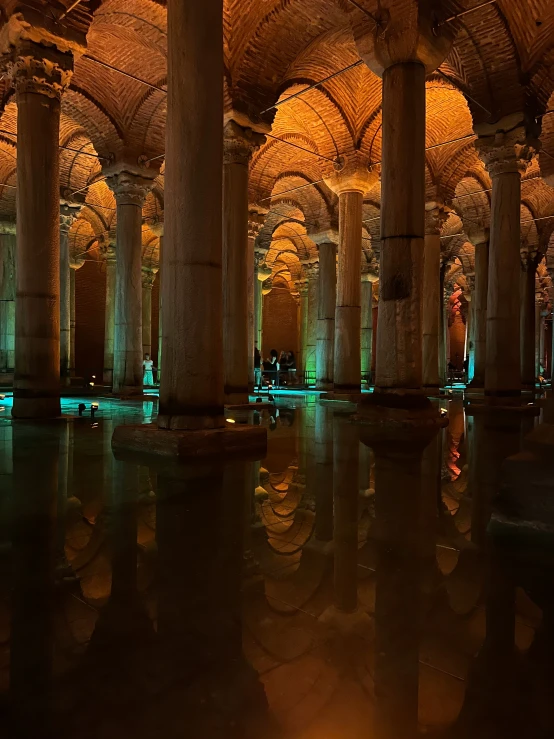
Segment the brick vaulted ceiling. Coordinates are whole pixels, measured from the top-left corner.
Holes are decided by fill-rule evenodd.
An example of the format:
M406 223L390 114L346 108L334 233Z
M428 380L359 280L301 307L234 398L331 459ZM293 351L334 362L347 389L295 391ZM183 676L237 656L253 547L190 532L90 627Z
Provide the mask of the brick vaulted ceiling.
M324 179L332 159L358 150L378 172L381 158L381 82L363 63L286 103L282 101L360 60L352 33L361 11L349 0L224 0L224 94L226 111L271 126L271 136L254 157L251 165L250 204L269 213L259 239L276 253L294 252L302 260L315 252L309 234L336 227L336 197L322 182L310 187L301 186ZM444 227L464 232L447 247L464 256L470 246L464 233L489 222L490 182L477 155L471 136L474 123L497 120L508 113L522 111L542 123L542 152L524 177L522 213L523 235L547 245L554 220L528 222L554 214L554 192L540 177L554 175L554 115L540 117L554 105L554 3L550 0L498 0L456 20L456 40L447 61L427 81L427 147L453 142L427 151L426 182L428 200L445 200L454 211ZM161 170L144 209L144 251L155 262L151 224L163 217L163 162L166 108L166 9L163 0L84 0L59 23L87 36L87 53L76 59L71 86L63 96L60 146L61 189L68 196L80 190L86 203L72 230L76 248L90 249L113 240L115 232L115 202L102 177L102 162L115 159L152 160ZM17 109L7 78L0 81L0 219L15 218ZM73 2L69 0L0 0L0 25L14 12L34 13L55 22ZM378 255L380 190L378 181L364 199L364 252L369 262ZM482 4L483 0L446 2L454 14ZM369 11L374 11L378 0L357 0ZM381 0L386 4L406 0Z

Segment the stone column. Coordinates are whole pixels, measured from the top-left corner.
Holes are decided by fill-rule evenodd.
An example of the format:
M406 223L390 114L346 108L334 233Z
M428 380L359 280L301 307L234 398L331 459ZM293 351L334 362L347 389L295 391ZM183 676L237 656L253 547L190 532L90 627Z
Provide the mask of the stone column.
M56 417L60 412L59 388L60 374L60 244L59 211L59 142L61 93L70 82L73 63L72 53L60 53L53 45L47 47L24 39L13 53L9 72L16 91L18 155L17 160L17 230L16 273L17 279L14 396L12 415L19 418Z
M15 223L3 222L0 226L0 382L4 374L13 374L15 359L15 289L16 285L15 268L16 237L15 228Z
M361 265L362 214L363 196L363 189L342 190L339 195L339 239L337 290L335 320L334 385L334 392L338 394L356 393L360 391L361 375L361 285L360 279Z
M297 314L298 318L299 352L298 350L299 364L297 361L297 369L306 383L305 373L307 368L306 364L307 354L308 318L308 281L305 279L295 281L295 286L298 292L296 300L298 308Z
M62 386L70 384L71 354L71 274L70 262L69 231L80 210L80 206L75 206L62 202L60 206L60 382Z
M363 382L367 388L372 384L372 359L373 337L373 284L375 280L375 276L367 272L362 273L361 296L361 376Z
M84 263L84 258L70 255L69 291L70 295L70 353L69 374L70 378L76 376L76 271L82 267Z
M475 303L474 299L475 293L475 280L474 275L467 275L467 282L468 288L465 297L469 304L467 323L466 344L466 355L468 358L468 364L466 381L469 385L473 377L474 371L475 336Z
M248 328L248 168L252 155L264 142L266 138L250 129L241 127L231 119L224 128L223 188L223 329L224 385L225 402L229 404L248 404L248 389L249 351Z
M486 356L487 312L488 272L488 262L489 248L487 231L476 236L470 235L470 239L475 247L475 278L472 302L474 325L473 329L474 347L473 377L471 381L471 388L484 388L485 378Z
M533 254L522 255L520 278L521 303L520 314L520 340L521 382L524 388L533 389L535 385L536 345L536 325L535 288L536 260Z
M423 368L422 373L423 387L432 391L436 391L440 388L439 361L441 296L440 290L441 252L440 232L447 215L443 205L435 202L430 202L425 205L425 231L423 269L422 311L422 356Z
M201 3L184 4L173 0L168 5L168 76L165 189L165 234L163 256L164 357L161 381L158 426L165 429L197 429L224 427L222 264L222 212L221 208L223 147L222 123L223 119L223 19L221 0L206 0Z
M332 389L333 385L335 326L336 283L336 258L338 235L330 232L326 234L310 235L318 246L319 254L319 280L317 326L316 369L316 388L322 390Z
M489 276L487 310L487 352L485 382L485 394L493 404L504 404L518 401L521 390L520 338L520 223L521 177L539 144L529 137L523 122L518 123L515 115L492 124L484 124L476 127L476 132L479 136L476 145L492 180L491 218L489 254Z
M142 358L142 286L141 271L142 249L142 209L151 180L127 170L123 167L119 167L117 172L107 177L107 183L114 193L117 208L116 247L116 271L114 349L113 392L124 394L142 393L143 383Z
M105 385L113 385L114 351L115 311L116 269L116 253L113 246L108 246L104 252L105 256L106 274L106 298L104 346L104 358L103 381Z
M319 263L303 264L303 271L307 278L307 312L306 319L304 353L304 369L307 386L315 381L316 371L317 334L318 314L319 274Z
M540 375L540 366L543 360L543 345L542 336L544 332L544 320L542 314L543 305L542 298L542 294L536 292L535 297L535 343L534 341L535 354L534 371L535 369L534 380Z
M263 283L271 276L272 270L264 263L268 252L260 250L255 250L254 257L254 343L262 355L263 327L263 300L264 290Z
M156 272L150 268L142 267L142 353L143 357L147 354L152 355L152 291Z

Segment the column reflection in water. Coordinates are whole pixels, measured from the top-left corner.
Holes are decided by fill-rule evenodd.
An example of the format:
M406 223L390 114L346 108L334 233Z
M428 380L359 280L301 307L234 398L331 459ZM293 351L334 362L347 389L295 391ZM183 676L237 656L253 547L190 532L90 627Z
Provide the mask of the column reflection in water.
M441 444L437 436L440 422L429 414L429 426L418 426L407 423L393 432L394 436L382 434L372 426L359 425L361 440L372 448L375 460L375 516L374 533L377 548L376 579L374 672L375 718L374 728L376 739L415 739L418 735L419 661L422 624L424 618L426 585L434 571Z
M332 412L325 406L318 403L315 407L315 497L316 501L315 516L315 537L318 542L330 542L333 538L333 433Z
M36 426L26 423L13 424L13 485L11 534L12 552L11 638L10 651L10 696L15 736L50 737L52 726L53 614L56 506L58 491L58 471L61 423Z
M225 467L214 462L194 467L169 467L158 470L157 534L158 552L158 640L161 674L170 693L166 698L166 708L174 704L183 719L182 725L191 736L210 736L231 739L264 735L267 730L265 694L256 674L243 657L240 605L244 538L244 491L247 481L252 479L252 462L236 462Z

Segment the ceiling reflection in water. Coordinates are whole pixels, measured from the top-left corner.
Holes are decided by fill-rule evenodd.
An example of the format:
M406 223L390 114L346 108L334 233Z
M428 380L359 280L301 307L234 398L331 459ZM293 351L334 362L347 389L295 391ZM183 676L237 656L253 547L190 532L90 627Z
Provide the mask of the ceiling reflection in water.
M513 737L540 739L554 735L553 523L554 428L531 412L465 412L461 400L448 401L449 425L426 445L363 444L364 432L347 413L316 403L258 413L256 421L268 427L268 455L262 461L144 467L144 460L113 457L109 443L116 419L81 419L50 424L3 423L0 427L0 704L4 737L169 737L321 739L409 739L420 734L455 739Z

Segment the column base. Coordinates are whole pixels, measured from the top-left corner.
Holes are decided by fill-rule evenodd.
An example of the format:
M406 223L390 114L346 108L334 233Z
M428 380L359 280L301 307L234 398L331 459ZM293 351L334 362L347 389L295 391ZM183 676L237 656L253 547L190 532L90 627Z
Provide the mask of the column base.
M172 430L160 429L157 424L143 424L141 425L123 425L115 428L112 438L112 446L113 450L135 452L144 455L162 456L183 459L192 459L211 456L234 455L252 459L261 459L267 452L267 432L264 427L243 425L231 426L215 429L185 430Z
M233 405L243 405L248 404L249 400L249 394L247 390L243 391L224 393L224 403L226 407Z
M54 419L61 415L60 395L52 397L17 397L17 391L14 391L13 405L11 414L13 418L24 419Z
M326 391L326 392L330 391L332 392L334 388L334 383L331 381L322 380L318 380L316 383L316 390L321 391Z
M335 391L324 393L321 394L320 399L322 401L330 401L348 403L352 403L357 404L361 402L364 396L361 391L355 392L339 392Z

